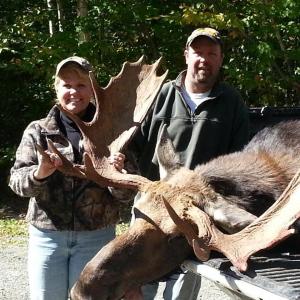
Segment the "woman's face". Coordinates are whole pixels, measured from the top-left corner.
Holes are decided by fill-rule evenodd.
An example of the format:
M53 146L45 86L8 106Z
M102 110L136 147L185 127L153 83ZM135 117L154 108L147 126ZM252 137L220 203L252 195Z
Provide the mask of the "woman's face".
M79 116L83 115L93 95L91 84L89 80L88 76L82 76L76 72L72 71L69 72L65 71L64 74L60 75L58 81L56 85L56 89L57 97L59 104L66 110L70 112Z

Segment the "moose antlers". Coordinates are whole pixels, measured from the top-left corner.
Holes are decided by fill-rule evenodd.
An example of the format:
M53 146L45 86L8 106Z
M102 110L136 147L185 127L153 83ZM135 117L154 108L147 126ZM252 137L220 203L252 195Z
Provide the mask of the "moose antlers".
M204 261L209 258L210 250L215 250L224 254L232 263L235 267L241 271L247 270L247 260L253 254L263 249L269 248L282 240L295 233L295 229L291 226L300 218L300 170L294 177L288 186L276 202L263 214L252 223L237 233L230 235L224 234L217 229L209 218L207 214L193 206L189 211L190 219L198 226L198 235L195 231L191 224L181 219L170 204L164 199L164 203L172 219L179 229L186 237L193 248L196 255L200 260Z
M162 59L157 60L153 65L146 65L143 56L139 60L133 63L125 62L120 73L116 77L112 77L107 87L101 88L97 83L92 73L90 71L90 78L95 97L96 107L96 114L91 122L84 122L78 117L68 112L58 105L59 109L67 115L77 124L83 135L84 152L84 160L85 166L74 165L65 158L55 147L49 140L48 147L61 158L63 165L58 169L63 172L70 175L88 178L102 185L105 185L110 182L102 176L105 171L105 177L123 176L107 163L106 158L110 152L115 152L122 151L135 132L153 103L157 94L165 80L167 75L167 71L161 76L156 75ZM37 149L42 155L47 156L37 144Z
M105 89L98 86L92 74L90 76L96 100L96 111L93 121L86 123L59 107L78 125L84 137L84 166L74 165L61 155L49 140L48 147L62 159L64 165L59 169L65 173L90 179L103 186L110 186L144 190L151 185L149 180L141 176L117 172L108 162L106 158L110 152L121 151L127 144L146 115L166 77L167 72L160 77L156 75L160 60L151 65L146 65L143 58L134 63L124 63L122 70L117 76L113 78ZM196 255L201 260L207 260L212 249L223 253L241 271L246 270L248 257L258 251L272 246L295 232L291 226L300 216L300 188L299 184L300 178L300 173L298 173L278 200L262 215L241 231L235 234L227 235L220 232L210 219L207 214L192 204L181 211L182 216L173 209L172 204L174 186L169 185L170 193L168 198L165 193L157 195L164 200L165 206L174 222L193 247ZM41 149L37 146L42 155L47 156ZM177 166L180 162L174 157ZM199 228L196 234L195 227ZM181 203L186 204L187 200Z

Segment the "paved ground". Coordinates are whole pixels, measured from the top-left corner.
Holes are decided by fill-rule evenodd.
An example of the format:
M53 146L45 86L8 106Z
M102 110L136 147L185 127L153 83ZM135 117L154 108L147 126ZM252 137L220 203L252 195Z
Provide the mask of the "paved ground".
M28 289L26 269L26 260L27 250L25 241L21 241L21 244L11 245L10 243L9 246L5 240L4 244L2 238L0 241L0 253L1 257L0 262L0 300L25 300L29 299L28 293Z

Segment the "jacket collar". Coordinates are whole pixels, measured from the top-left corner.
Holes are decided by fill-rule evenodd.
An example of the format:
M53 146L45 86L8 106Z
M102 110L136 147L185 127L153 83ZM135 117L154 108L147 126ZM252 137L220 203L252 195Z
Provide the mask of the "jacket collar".
M60 111L57 106L58 105L54 105L50 110L48 114L45 118L40 121L40 126L42 127L42 131L49 133L55 134L59 133L59 128L57 120L58 120Z
M224 85L222 82L218 81L217 81L213 87L207 99L214 99L220 96L224 91ZM173 83L178 90L181 91L181 88L184 82L187 71L188 70L183 70L185 71L180 72L176 79L175 79Z

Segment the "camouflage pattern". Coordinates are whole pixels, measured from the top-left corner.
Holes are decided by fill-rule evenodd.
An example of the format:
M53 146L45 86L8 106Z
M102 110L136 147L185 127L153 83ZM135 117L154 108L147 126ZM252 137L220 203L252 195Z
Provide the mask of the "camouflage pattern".
M38 153L35 145L39 143L45 150L47 146L46 138L51 139L57 149L71 161L74 160L73 148L69 141L63 136L59 129L56 121L59 116L59 110L55 105L50 111L47 118L31 122L25 130L20 144L16 153L16 160L12 168L9 185L14 192L23 197L30 197L29 205L26 219L33 225L39 228L58 230L92 230L99 229L111 224L115 224L119 219L119 208L120 200L127 200L130 194L123 191L113 191L113 197L111 189L101 187L95 183L90 181L65 175L56 170L51 176L41 181L36 180L33 175L42 156Z

